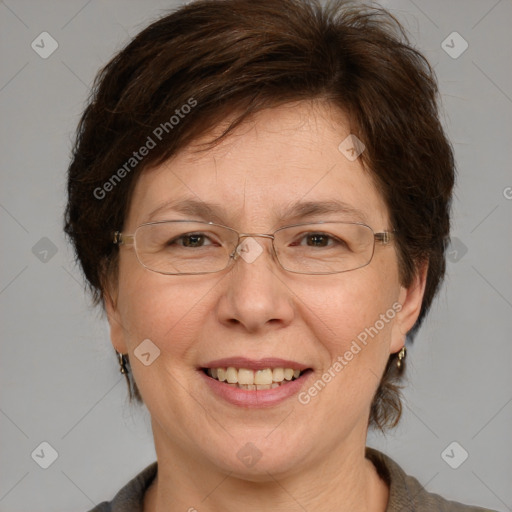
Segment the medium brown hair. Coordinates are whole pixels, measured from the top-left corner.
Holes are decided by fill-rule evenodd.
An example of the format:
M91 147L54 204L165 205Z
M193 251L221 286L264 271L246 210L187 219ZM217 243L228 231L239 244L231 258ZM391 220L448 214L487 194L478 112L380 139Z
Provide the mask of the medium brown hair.
M199 0L157 20L139 34L101 70L79 124L68 176L68 201L64 223L96 303L102 301L107 283L116 278L118 249L112 242L113 231L122 229L136 180L143 168L158 165L232 115L234 120L221 136L211 142L211 148L253 113L292 101L324 99L348 115L351 131L367 146L361 157L387 205L392 226L397 230L396 244L401 284L408 287L419 267L428 261L426 288L418 320L409 335L410 340L423 321L445 273L445 249L449 234L449 211L454 178L453 154L438 117L436 78L427 61L409 42L399 22L385 9L339 1L323 6L314 0ZM383 429L397 424L402 410L398 382L403 372L396 369L396 354L391 355L371 407L370 425ZM144 145L150 145L148 137L156 144L139 160L132 154ZM140 400L137 388L130 374L129 390Z

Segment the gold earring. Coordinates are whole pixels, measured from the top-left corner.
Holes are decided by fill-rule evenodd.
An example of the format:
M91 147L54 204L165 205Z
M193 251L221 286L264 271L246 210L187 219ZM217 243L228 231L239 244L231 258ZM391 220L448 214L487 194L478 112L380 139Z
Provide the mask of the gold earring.
M405 357L406 355L406 351L405 344L401 349L398 354L398 360L396 364L396 365L399 370L402 366L402 361Z
M125 375L129 372L128 371L126 367L126 362L125 355L117 352L120 369L120 373Z

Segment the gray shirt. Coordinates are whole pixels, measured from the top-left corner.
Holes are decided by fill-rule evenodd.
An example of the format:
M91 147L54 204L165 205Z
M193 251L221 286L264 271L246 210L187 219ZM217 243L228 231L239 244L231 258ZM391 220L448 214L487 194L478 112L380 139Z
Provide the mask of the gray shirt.
M366 447L366 457L374 463L380 476L389 485L389 499L386 512L496 512L488 509L465 505L452 501L446 500L436 494L427 492L419 482L414 478L405 474L398 464L379 451ZM155 462L145 469L118 492L112 501L99 504L89 512L143 512L143 504L145 491L149 487L157 473L157 463Z

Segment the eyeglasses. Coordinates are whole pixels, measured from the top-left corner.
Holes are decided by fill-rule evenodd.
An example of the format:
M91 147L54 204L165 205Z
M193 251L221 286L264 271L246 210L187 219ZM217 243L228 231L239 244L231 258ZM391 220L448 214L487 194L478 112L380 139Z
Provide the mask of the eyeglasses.
M333 274L357 269L368 265L373 257L376 241L386 246L394 237L394 231L387 231L376 233L367 224L346 222L320 222L290 225L278 229L272 234L250 233L240 233L233 229L219 224L186 220L170 220L141 224L132 235L115 232L113 242L118 245L133 245L139 263L149 270L166 275L182 275L203 274L219 272L230 266L240 255L249 263L264 250L253 240L252 244L244 239L260 237L271 239L273 255L282 268L293 273L306 274Z

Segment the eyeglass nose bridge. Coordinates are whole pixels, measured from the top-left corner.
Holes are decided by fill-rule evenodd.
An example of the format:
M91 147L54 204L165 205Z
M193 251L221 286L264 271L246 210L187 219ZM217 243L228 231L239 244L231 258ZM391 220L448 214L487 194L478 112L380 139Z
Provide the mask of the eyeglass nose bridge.
M240 254L240 248L245 238L253 238L260 237L270 239L272 240L272 249L275 254L275 250L274 243L275 237L273 234L255 233L238 233L238 241L233 251L230 256L233 260L236 260Z

